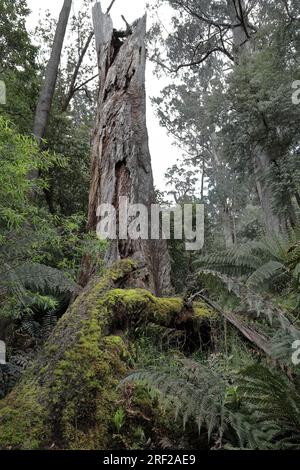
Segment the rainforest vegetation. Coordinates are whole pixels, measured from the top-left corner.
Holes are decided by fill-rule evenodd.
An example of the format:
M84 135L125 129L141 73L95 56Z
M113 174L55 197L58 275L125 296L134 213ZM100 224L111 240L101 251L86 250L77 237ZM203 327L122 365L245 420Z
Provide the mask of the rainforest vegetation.
M148 31L144 38L145 18L129 24L125 18L123 30L113 28L109 13L127 14L123 2L100 2L84 0L77 14L72 8L72 0L61 0L61 17L43 16L33 31L27 26L30 13L26 0L0 0L0 245L0 344L6 346L5 360L0 365L0 449L70 449L279 450L300 449L300 39L300 2L296 0L151 0L148 6ZM163 207L205 204L205 242L201 251L187 251L185 240L146 241L140 245L102 240L96 236L97 204L112 201L129 194L133 202L158 203ZM165 173L165 191L154 189L146 128L144 59L154 66L154 79L168 84L151 100L161 124L182 154Z

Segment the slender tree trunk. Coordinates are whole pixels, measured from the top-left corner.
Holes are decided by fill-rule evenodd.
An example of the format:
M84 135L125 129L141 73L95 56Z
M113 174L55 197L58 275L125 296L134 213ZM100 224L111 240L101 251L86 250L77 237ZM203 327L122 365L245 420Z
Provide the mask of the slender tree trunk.
M295 198L297 202L298 207L300 208L300 194L297 190L295 193Z
M282 222L279 215L275 211L273 207L272 200L272 193L265 179L267 174L270 170L272 162L266 150L258 146L255 155L255 169L256 185L258 194L263 212L264 216L266 230L269 236L281 233L283 230Z
M229 249L233 247L235 243L234 239L233 228L232 220L232 216L230 208L226 205L225 206L223 212L222 220L223 222L223 232L225 241L225 245L227 249Z
M226 174L226 170L224 165L219 157L217 148L215 145L215 139L213 136L211 146L213 159L212 160L217 187L222 188L222 199L219 204L220 217L222 226L222 229L224 237L225 246L228 250L233 247L235 243L234 229L232 219L232 212L230 207L228 203L227 192Z
M117 228L121 217L119 203L121 197L127 197L129 204L143 204L151 214L151 204L155 203L155 197L146 123L145 65L146 61L145 39L146 31L146 16L136 22L131 33L121 33L114 30L110 16L103 14L100 3L96 3L93 10L96 43L99 66L100 84L97 115L92 154L92 178L89 202L88 230L95 231L98 222L97 209L100 204L110 204L116 209ZM159 295L170 287L170 264L166 242L161 240L134 240L117 236L117 240L111 242L106 258L108 266L117 259L130 258L139 259L145 267L145 275L140 285L149 289ZM81 283L85 283L89 276L90 268L85 260Z
M53 46L49 62L47 66L45 80L40 95L36 110L34 125L34 134L40 146L45 135L52 104L57 78L58 70L60 62L62 49L72 4L72 0L65 0L61 11L56 30Z
M201 202L203 202L204 198L204 188L205 178L206 164L205 157L203 157L202 164L201 184L201 190L200 194Z
M245 3L244 0L227 0L227 4L231 23L233 25L232 29L233 39L233 54L236 62L238 62L242 50L248 49L250 35L248 31L248 19L246 13Z
M77 78L84 59L89 47L94 35L94 31L91 31L81 52L79 56L78 61L75 67L73 75L71 79L67 95L63 103L62 108L62 112L66 112L72 99L74 95L78 89L76 83Z

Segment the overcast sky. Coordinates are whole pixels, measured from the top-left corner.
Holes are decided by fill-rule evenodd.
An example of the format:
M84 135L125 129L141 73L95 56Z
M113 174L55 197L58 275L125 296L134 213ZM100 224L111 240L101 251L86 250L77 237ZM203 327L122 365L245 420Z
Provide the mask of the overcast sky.
M159 80L152 72L152 65L148 61L147 68L146 84L148 99L148 104L147 117L150 142L150 146L155 184L156 187L162 190L166 190L164 176L165 172L172 164L176 163L177 158L181 155L179 150L172 144L173 139L167 135L166 130L160 127L157 117L156 117L149 98L158 95L161 88L168 82L163 79ZM111 12L114 23L117 27L125 27L121 19L122 13L130 23L137 18L143 15L146 9L146 3L151 3L151 0L117 0ZM39 13L43 13L47 9L51 11L52 15L58 17L64 0L45 0L42 2L39 0L27 0L29 7L32 12L28 24L30 30L37 24L39 17ZM73 13L77 13L81 5L81 0L73 0ZM105 12L111 0L102 0L101 5Z

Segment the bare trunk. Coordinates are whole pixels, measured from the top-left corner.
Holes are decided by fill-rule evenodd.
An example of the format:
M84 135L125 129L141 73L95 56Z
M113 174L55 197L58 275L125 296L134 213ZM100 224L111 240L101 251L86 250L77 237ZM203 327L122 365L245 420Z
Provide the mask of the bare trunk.
M215 140L213 137L211 146L213 159L212 160L212 165L213 165L216 183L219 188L223 188L222 200L220 201L219 208L222 227L224 238L225 245L226 249L232 248L235 244L234 226L233 225L232 211L228 202L227 192L226 175L226 169L220 157L219 157L217 148L215 145Z
M40 145L45 135L52 104L57 78L58 70L60 62L62 49L70 13L72 2L72 0L65 0L62 8L58 22L50 59L47 67L45 79L40 95L36 111L34 126L34 134L39 144Z
M227 3L230 19L233 26L232 28L233 40L233 55L237 63L239 56L244 49L248 47L250 35L248 29L248 20L244 0L227 0Z
M233 230L232 216L230 208L226 206L223 211L223 216L222 220L223 224L223 231L225 242L226 249L229 249L233 247L235 243L234 235Z
M67 95L63 103L62 108L62 112L66 112L72 99L77 91L80 89L80 85L76 85L76 81L81 67L89 47L94 35L94 31L91 31L83 48L79 56L78 61L75 67L73 75L71 79Z
M271 160L266 150L258 146L255 153L255 171L257 191L258 193L264 217L266 230L270 236L275 235L280 233L284 230L282 222L279 215L275 211L272 204L272 193L265 180L266 175L270 169L271 165Z
M132 32L123 33L115 31L110 17L102 13L100 3L96 3L93 10L96 44L99 64L100 84L97 115L93 146L92 165L92 179L89 203L88 230L95 231L99 219L96 214L100 204L112 204L116 210L117 226L120 220L119 203L121 197L127 197L129 204L142 204L147 207L149 213L155 198L146 120L145 68L146 58L145 42L146 26L146 16L136 22ZM119 238L111 243L107 255L107 263L110 264L117 259L130 258L139 259L145 267L145 275L141 284L159 295L170 288L170 264L166 242L159 240L123 239ZM88 268L85 266L85 276L88 277Z
M200 194L201 202L205 201L204 200L204 190L205 178L206 166L206 162L205 157L203 157L202 164L201 184L201 190Z
M295 194L295 198L298 206L300 209L300 193L296 191Z

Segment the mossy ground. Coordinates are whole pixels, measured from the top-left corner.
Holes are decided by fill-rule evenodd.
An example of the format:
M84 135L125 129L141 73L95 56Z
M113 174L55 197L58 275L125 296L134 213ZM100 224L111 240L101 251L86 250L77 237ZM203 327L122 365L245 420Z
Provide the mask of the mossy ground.
M99 279L93 281L76 300L59 322L53 334L34 364L11 394L0 402L0 449L41 449L50 448L73 449L108 449L118 446L126 448L142 444L146 428L148 433L156 427L161 425L162 415L158 401L150 397L148 393L138 388L132 388L131 403L134 403L135 415L129 419L130 423L123 437L116 433L114 421L116 412L126 401L126 392L119 387L120 382L135 366L136 361L135 336L136 332L142 330L147 332L147 326L153 325L175 331L184 321L184 309L182 300L178 298L157 298L147 291L139 289L119 289L124 281L137 267L130 259L118 263ZM215 318L215 314L201 304L197 304L195 310L188 313L194 329ZM134 390L138 390L138 395L134 398ZM125 408L128 414L128 402Z

